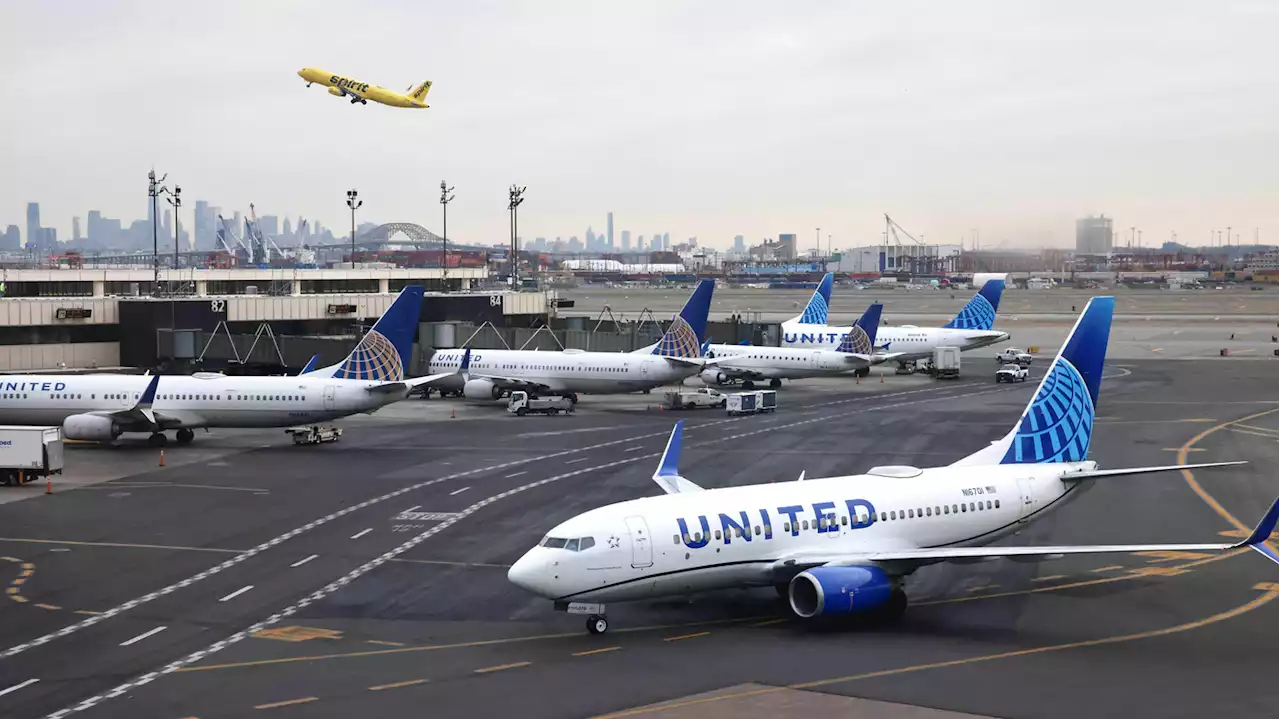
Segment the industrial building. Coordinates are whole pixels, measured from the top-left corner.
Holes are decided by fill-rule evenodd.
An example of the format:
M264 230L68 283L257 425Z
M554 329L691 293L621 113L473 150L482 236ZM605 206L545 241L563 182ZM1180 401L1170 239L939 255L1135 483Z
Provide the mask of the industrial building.
M1076 225L1076 252L1080 254L1099 255L1106 255L1111 253L1113 249L1113 220L1103 215L1096 217L1089 217L1078 219Z

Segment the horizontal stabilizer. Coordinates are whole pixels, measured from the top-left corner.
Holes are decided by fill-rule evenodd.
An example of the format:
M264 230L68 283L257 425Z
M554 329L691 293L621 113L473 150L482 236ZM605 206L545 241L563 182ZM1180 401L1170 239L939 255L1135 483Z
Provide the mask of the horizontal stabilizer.
M676 423L670 436L659 465L653 476L654 481L668 494L702 491L701 487L680 476L678 466L682 443L683 419Z
M1230 461L1226 462L1218 462L1183 465L1173 465L1115 469L1083 471L1064 475L1063 479L1090 479L1104 477L1145 474L1159 472L1197 469L1232 466L1248 464L1248 461Z

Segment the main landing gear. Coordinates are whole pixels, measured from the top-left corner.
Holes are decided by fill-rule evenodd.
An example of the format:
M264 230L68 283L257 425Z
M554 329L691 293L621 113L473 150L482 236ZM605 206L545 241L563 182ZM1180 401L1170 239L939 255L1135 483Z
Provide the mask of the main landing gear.
M167 436L162 432L154 432L148 439L148 444L152 447L163 447L167 445Z
M182 428L176 431L176 439L179 445L185 445L192 442L194 438L194 431L189 428Z

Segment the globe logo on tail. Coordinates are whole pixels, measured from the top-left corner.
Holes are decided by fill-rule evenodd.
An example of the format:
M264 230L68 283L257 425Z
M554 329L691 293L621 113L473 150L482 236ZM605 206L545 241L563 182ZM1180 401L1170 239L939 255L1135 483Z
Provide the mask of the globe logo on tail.
M994 325L997 312L988 299L979 294L973 297L953 320L944 327L948 328L961 329L990 330Z
M401 381L404 377L404 370L402 360L399 353L391 341L375 329L370 331L334 375L337 378L388 382Z
M867 333L859 326L855 325L851 329L845 336L838 348L839 352L869 355L873 350L871 341Z
M1083 461L1087 459L1095 410L1086 383L1077 369L1067 360L1060 358L1054 364L1036 396L1025 413L1002 463L1042 463Z
M828 304L824 297L816 291L806 307L800 319L800 323L805 324L826 324L828 315Z
M686 320L677 315L673 320L667 331L662 337L654 351L656 355L673 357L694 358L701 356L701 347L696 333Z

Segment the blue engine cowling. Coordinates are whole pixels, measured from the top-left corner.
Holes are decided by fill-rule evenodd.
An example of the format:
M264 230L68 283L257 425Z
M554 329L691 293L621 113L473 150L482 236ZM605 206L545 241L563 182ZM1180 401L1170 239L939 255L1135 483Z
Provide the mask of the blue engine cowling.
M895 584L881 568L874 566L823 566L804 571L794 577L789 586L789 603L795 615L806 619L818 616L840 616L884 607L890 600Z

